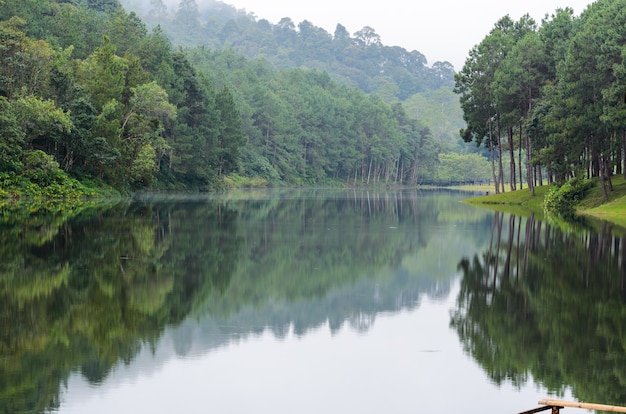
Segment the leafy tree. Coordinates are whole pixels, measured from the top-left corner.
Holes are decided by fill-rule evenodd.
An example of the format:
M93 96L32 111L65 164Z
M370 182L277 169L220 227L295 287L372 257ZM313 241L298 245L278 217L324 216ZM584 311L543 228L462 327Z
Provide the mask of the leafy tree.
M145 18L146 21L151 23L162 22L167 20L169 16L167 7L163 1L164 0L150 0L150 8Z
M184 27L186 33L185 38L192 39L199 31L200 26L199 21L199 12L196 0L181 0L178 6L178 9L173 20L173 24L180 27ZM189 43L188 39L184 43Z
M78 0L85 3L91 9L96 11L109 13L113 13L119 10L121 6L117 0Z
M82 64L79 70L78 76L81 83L89 92L91 96L91 100L98 111L102 110L104 106L113 100L122 101L122 94L126 88L126 74L128 70L128 62L115 54L116 50L115 45L111 43L109 38L105 36L103 45L96 49Z
M441 182L458 183L484 183L490 181L490 168L488 160L484 157L478 154L469 154L441 153L439 156L439 165L437 169L438 178Z
M243 132L241 116L237 108L232 95L228 87L223 87L221 91L216 95L216 106L220 113L220 118L222 127L219 133L216 151L216 163L218 176L238 171L239 163L240 149L245 143L245 137Z
M527 170L526 181L533 195L534 193L533 145L523 125L532 112L534 102L541 97L542 87L546 83L547 69L544 63L546 59L544 48L537 33L531 28L527 28L522 38L517 41L498 69L494 83L494 92L498 106L502 112L502 124L506 124L510 159L510 174L512 190L516 190L516 169L514 149L513 128L518 127L520 137L524 135L524 140L520 139L519 146L520 152L525 149ZM520 185L522 176L521 171L522 161L520 158L519 162L520 174Z
M7 21L0 22L0 58L3 63L0 69L0 94L11 99L19 93L30 94L43 94L47 85L48 74L53 56L53 51L45 41L36 41L28 38L24 32L20 30L26 21L21 18L15 16Z
M116 45L116 53L123 55L128 52L136 54L138 48L143 44L147 34L147 30L145 25L141 19L133 12L127 13L121 10L110 17L108 27L107 32L111 42Z
M125 109L120 130L120 137L122 141L122 156L125 164L129 166L130 180L134 185L142 187L151 185L154 176L159 169L160 159L171 149L161 134L164 132L164 124L175 119L176 109L168 100L167 93L154 82L131 88L132 95Z
M559 111L558 104L567 114L566 121L561 127L561 131L556 130L557 124L549 124L551 135L548 140L552 145L548 147L550 153L555 155L553 162L560 171L567 171L567 175L586 172L588 176L597 176L610 179L614 164L622 157L616 157L614 149L621 145L615 139L621 135L621 127L610 121L611 117L601 117L604 112L616 114L619 120L620 94L614 92L622 87L621 80L615 77L614 67L619 67L623 60L622 41L626 35L622 27L625 17L621 10L622 2L609 2L601 1L587 9L581 16L576 32L572 34L565 57L558 69L558 83L553 93L549 95L549 108L553 111ZM605 197L610 189L610 181L601 180ZM568 148L565 152L556 149L564 146ZM559 120L554 116L548 115L548 119Z
M355 38L357 42L365 46L381 45L381 40L380 36L376 33L374 29L368 26L365 26L360 30L355 33Z
M492 173L494 180L496 192L504 191L502 164L502 149L500 137L499 118L492 91L492 86L497 68L506 54L508 42L506 33L512 29L514 22L507 16L498 21L488 36L478 45L471 50L463 68L455 77L456 83L455 92L461 95L460 101L467 127L461 131L462 138L467 142L475 141L478 147L483 144L489 148L492 162ZM499 162L496 170L495 162L496 158Z
M11 103L4 97L0 97L0 171L14 171L20 167L25 141L25 133L22 129Z

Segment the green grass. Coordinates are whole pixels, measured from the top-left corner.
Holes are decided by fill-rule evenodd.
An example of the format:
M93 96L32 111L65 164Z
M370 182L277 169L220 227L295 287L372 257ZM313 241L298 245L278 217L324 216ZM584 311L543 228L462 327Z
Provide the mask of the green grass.
M491 194L483 196L471 198L464 201L468 204L487 207L499 211L525 216L529 216L533 212L536 216L543 217L543 197L550 187L548 186L535 187L535 196L532 196L528 188L515 191L507 191L503 193L495 194ZM490 191L494 191L493 186Z
M612 222L626 228L626 181L623 176L612 177L613 187L613 191L609 193L609 201L605 202L602 192L601 185L598 181L596 185L579 205L577 211L581 214Z
M594 186L578 204L576 210L578 214L612 222L626 228L626 181L622 175L612 177L613 191L609 193L609 201L605 200L602 192L601 183L597 180ZM487 207L496 210L526 216L534 212L536 216L543 217L543 198L550 186L535 187L535 196L533 197L528 189L476 197L464 201L469 204Z

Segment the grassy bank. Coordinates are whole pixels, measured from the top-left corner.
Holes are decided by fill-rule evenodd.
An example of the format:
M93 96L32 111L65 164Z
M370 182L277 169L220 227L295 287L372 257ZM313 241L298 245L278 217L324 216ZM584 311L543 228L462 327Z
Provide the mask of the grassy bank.
M609 193L609 199L607 203L604 199L600 182L596 182L594 186L578 204L576 210L578 214L612 222L626 228L626 181L623 176L612 176L613 191ZM496 210L521 215L532 213L539 217L543 217L543 198L551 186L536 187L534 198L528 189L476 197L465 200L466 203L490 208Z

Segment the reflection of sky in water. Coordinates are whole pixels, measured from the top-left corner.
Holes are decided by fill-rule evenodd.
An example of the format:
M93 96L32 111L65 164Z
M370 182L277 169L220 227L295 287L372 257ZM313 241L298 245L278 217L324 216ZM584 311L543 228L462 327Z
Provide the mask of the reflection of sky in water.
M427 296L421 297L416 308L399 312L381 312L366 332L359 332L346 324L333 334L328 324L312 329L302 336L289 331L278 339L271 331L250 335L204 352L190 352L187 357L177 357L171 339L176 332L165 332L154 354L147 346L129 366L120 366L106 378L95 394L78 373L70 378L60 413L191 413L200 412L223 413L446 413L454 412L513 413L535 408L537 401L547 395L546 391L530 384L517 391L507 384L501 387L494 386L479 366L463 351L456 332L449 327L450 313L454 308L458 290L458 279L447 298L433 300Z

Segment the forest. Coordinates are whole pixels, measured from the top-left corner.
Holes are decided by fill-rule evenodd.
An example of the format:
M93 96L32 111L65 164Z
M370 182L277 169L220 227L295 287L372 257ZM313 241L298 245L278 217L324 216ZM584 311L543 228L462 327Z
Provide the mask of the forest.
M151 189L212 190L231 185L312 185L327 184L354 185L415 184L436 179L434 172L442 148L454 146L436 139L428 126L409 115L400 102L388 103L379 95L333 79L329 72L305 68L281 68L262 58L250 59L231 49L214 49L203 46L186 49L174 44L159 25L149 29L136 13L126 11L117 0L81 0L28 2L3 0L0 10L0 54L3 64L0 68L0 137L0 197L45 195L69 197L93 194L103 188L123 192ZM431 74L426 77L436 84L423 91L437 94L443 78Z
M619 0L598 0L592 4L577 18L570 8L560 9L543 19L540 25L527 15L516 21L507 16L500 19L486 37L471 50L464 66L455 79L455 91L459 94L467 126L461 132L463 139L490 149L493 175L497 191L505 191L506 176L511 190L522 188L524 181L534 195L534 187L546 183L562 183L573 178L582 188L586 179L599 178L605 198L612 189L611 175L625 173L626 121L625 89L626 81L626 2Z
M318 185L353 186L443 184L466 181L493 182L498 192L551 183L562 183L569 179L599 178L606 195L611 189L611 175L626 173L624 151L626 141L624 108L626 16L623 0L598 0L577 17L570 8L559 9L538 23L527 15L516 21L505 15L472 51L458 74L447 61L429 65L421 53L383 45L371 26L350 35L340 23L332 35L305 20L297 25L287 17L275 25L220 2L201 10L195 0L182 0L176 9L168 9L161 0L149 2L106 0L48 0L36 2L0 0L0 107L0 198L42 195L68 197L95 194L104 189L124 193L147 189L212 190L233 186Z

